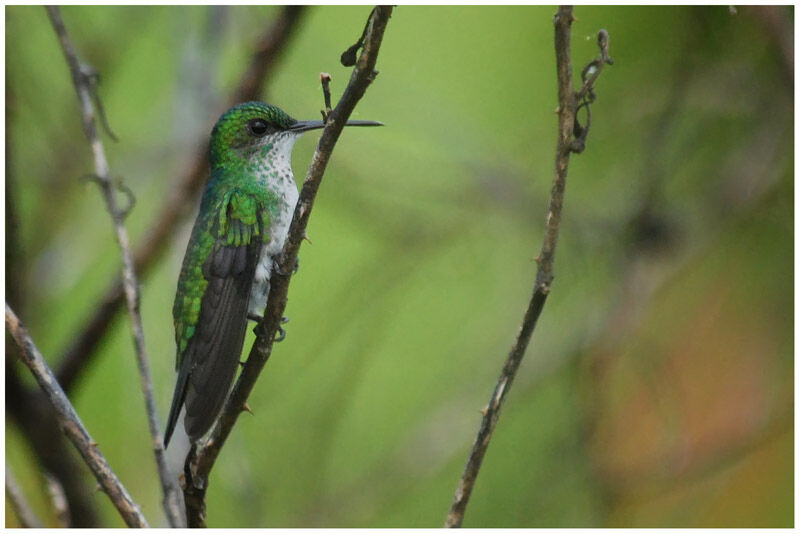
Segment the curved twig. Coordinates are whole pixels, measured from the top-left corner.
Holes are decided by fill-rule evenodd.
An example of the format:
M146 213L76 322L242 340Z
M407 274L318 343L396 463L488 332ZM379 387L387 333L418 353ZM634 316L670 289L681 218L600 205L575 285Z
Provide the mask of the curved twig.
M97 445L90 436L29 334L7 303L5 317L7 329L20 349L20 358L28 367L55 410L62 430L74 445L94 475L103 490L109 497L128 526L144 528L149 526L137 505L112 470Z
M329 115L301 191L280 261L276 263L271 276L271 285L268 300L263 318L256 328L256 339L241 373L207 442L194 454L194 449L187 458L187 465L191 466L191 480L187 480L184 489L188 525L205 526L205 497L209 474L240 413L246 410L246 401L271 353L272 345L280 324L287 301L289 278L285 273L289 273L295 264L315 198L331 154L345 123L376 74L374 69L385 29L392 12L392 6L377 6L369 17L362 51L346 88L339 102Z
M445 527L460 527L483 459L488 447L504 401L510 389L550 290L553 277L553 264L561 217L570 153L577 152L576 141L584 144L588 128L575 133L575 117L579 104L590 92L599 72L599 68L587 77L580 91L573 91L570 51L570 29L574 19L571 6L560 6L554 20L559 104L559 128L554 181L549 202L545 231L540 254L537 259L538 266L533 293L517 336L510 351L488 404L483 410L483 417L466 465L457 487L454 499L445 523ZM601 49L602 63L610 63L607 53L608 34L602 29L598 41Z
M99 101L99 97L92 87L92 79L97 77L95 70L80 64L57 7L48 5L47 11L61 44L63 52L70 69L73 81L80 103L84 129L92 150L95 169L94 177L101 190L112 221L123 262L123 286L133 333L135 351L145 404L153 450L164 495L163 506L170 525L174 527L181 526L180 499L176 480L169 474L157 412L145 343L142 321L139 309L139 291L128 234L123 221L125 214L118 203L114 192L115 188L102 142L97 133L97 112L93 103ZM99 116L104 116L101 110Z

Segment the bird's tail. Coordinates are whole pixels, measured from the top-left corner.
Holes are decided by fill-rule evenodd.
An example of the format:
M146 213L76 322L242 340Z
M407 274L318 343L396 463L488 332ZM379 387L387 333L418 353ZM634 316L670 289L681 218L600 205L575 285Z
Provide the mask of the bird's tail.
M187 369L181 366L178 377L168 418L164 439L164 446L166 449L174 430L185 399L187 382L189 374Z

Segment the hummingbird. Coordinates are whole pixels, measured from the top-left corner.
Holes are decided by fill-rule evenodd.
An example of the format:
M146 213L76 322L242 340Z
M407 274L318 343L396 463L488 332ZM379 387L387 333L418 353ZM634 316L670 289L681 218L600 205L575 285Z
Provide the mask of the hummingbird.
M210 167L210 174L182 264L173 309L173 315L177 348L176 367L178 374L163 444L168 445L181 411L185 405L184 427L193 445L209 430L219 414L230 389L240 360L248 320L260 320L266 306L270 285L270 277L275 257L282 251L299 194L291 169L291 152L296 140L305 132L325 127L321 120L297 121L277 107L263 102L247 102L234 106L221 115L212 130L208 156ZM346 121L346 126L381 126L381 122L358 120Z

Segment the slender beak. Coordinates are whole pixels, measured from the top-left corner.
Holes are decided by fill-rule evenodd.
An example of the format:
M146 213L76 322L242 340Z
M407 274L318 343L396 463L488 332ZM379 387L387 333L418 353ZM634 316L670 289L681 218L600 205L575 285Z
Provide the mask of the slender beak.
M289 127L289 131L300 133L316 129L320 129L325 126L324 122L320 120L310 120L306 121L298 121ZM348 120L344 126L383 126L383 123L375 121L363 120Z

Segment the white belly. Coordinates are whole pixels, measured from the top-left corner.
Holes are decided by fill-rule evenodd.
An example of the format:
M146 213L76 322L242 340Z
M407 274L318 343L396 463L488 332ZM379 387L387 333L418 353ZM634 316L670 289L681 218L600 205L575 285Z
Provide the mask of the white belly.
M299 195L293 180L289 179L291 187L281 190L282 204L278 217L273 218L270 227L270 241L263 247L256 270L248 308L248 315L261 317L265 309L270 287L270 277L273 265L273 258L280 254L284 246L294 211Z

